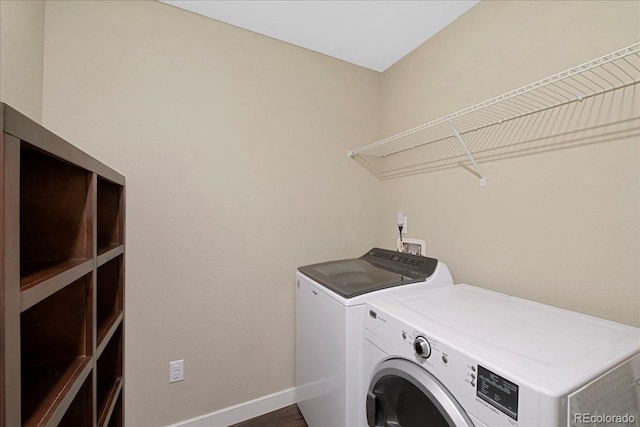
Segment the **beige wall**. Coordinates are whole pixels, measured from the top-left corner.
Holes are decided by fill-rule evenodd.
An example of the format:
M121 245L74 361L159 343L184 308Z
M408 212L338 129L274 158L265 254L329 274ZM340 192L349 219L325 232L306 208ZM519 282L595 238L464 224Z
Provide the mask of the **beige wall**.
M1 0L0 5L0 100L27 114L36 121L40 121L42 116L42 90L44 47L44 26L45 6L43 1L15 1Z
M54 2L47 2L43 124L127 176L127 209L126 413L129 426L167 425L286 389L294 385L294 272L299 265L363 253L376 243L378 183L345 155L352 141L376 138L379 119L378 73L188 13L157 2ZM168 385L168 361L185 359L185 382Z
M345 150L443 115L639 40L639 2L483 2L382 75L153 2L46 2L46 14L36 3L1 1L2 100L11 103L83 149L126 175L128 185L126 387L127 422L131 426L165 425L293 387L294 270L298 265L357 254L376 244L392 248L395 242L394 213L403 209L409 217L410 236L426 239L429 253L448 262L457 282L467 282L640 326L640 158L638 137L596 143L482 163L488 185L479 188L477 177L462 167L380 183L344 154ZM185 358L186 381L168 385L168 361Z
M457 283L465 282L634 325L640 325L640 172L638 90L548 114L538 124L522 126L506 137L541 145L540 154L508 155L506 160L480 162L488 183L480 188L478 178L468 170L457 166L448 170L386 181L382 185L384 242L395 240L393 225L396 210L404 210L409 219L409 236L426 239L428 253L447 261ZM640 41L640 2L488 2L479 4L382 75L383 135L388 135L446 115L602 55ZM574 120L586 127L602 124L605 115L618 119L636 117L625 125L624 133L607 126L594 130L598 135L577 132L547 141L539 137L573 129L571 123L557 123Z

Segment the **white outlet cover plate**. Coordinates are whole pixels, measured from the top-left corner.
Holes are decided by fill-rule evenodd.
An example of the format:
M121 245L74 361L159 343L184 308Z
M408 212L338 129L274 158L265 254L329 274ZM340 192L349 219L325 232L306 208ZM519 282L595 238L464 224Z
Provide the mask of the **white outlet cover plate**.
M170 362L170 367L169 382L171 383L180 381L184 380L184 360L183 359L179 360Z

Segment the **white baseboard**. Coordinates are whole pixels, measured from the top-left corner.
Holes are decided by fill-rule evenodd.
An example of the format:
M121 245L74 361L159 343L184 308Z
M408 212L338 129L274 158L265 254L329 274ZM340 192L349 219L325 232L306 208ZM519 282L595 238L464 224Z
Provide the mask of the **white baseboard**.
M207 414L174 424L168 427L223 427L235 424L267 413L296 403L296 397L295 388L290 388L285 390L278 392Z

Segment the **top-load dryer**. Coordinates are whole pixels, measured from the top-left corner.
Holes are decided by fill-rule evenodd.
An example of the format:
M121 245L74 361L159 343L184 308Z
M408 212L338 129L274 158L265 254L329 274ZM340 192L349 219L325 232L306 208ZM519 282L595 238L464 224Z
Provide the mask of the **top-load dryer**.
M364 342L363 335L367 301L370 297L397 295L419 289L428 289L443 286L452 286L453 282L447 266L435 259L374 248L359 258L334 261L300 267L296 275L296 401L309 427L360 427L366 424L364 404L360 398L365 389L364 366Z
M369 426L490 426L552 427L567 426L640 426L640 329L467 285L456 285L372 300L367 304L365 356L368 388L360 397L365 404Z

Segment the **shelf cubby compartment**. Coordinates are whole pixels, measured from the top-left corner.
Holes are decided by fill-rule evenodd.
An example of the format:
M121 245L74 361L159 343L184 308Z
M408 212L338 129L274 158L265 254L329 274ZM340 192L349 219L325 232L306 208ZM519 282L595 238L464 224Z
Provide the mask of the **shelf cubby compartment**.
M97 194L97 248L98 254L104 253L123 244L123 231L122 208L123 187L119 185L98 177Z
M96 323L97 327L97 345L99 354L119 323L122 321L123 309L123 304L124 260L124 255L120 255L97 268L97 274L96 294L97 298Z
M58 425L58 427L67 427L88 426L93 425L93 404L92 381L92 376L89 375L84 382L82 386L71 403L64 416Z
M113 407L113 410L109 422L106 427L123 427L123 413L122 402L123 398L121 392L118 398ZM101 427L104 427L103 423L98 425Z
M91 273L68 285L21 313L20 319L21 339L21 397L22 425L27 426L57 424L63 417L67 409L72 403L92 369L92 350Z
M98 426L106 426L112 418L119 416L115 408L123 386L122 335L122 328L118 327L115 331L99 356L97 363L97 402Z
M20 264L21 290L26 289L76 266L92 258L91 200L90 193L91 174L85 170L45 153L26 143L21 143L20 157Z

